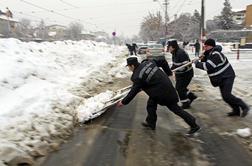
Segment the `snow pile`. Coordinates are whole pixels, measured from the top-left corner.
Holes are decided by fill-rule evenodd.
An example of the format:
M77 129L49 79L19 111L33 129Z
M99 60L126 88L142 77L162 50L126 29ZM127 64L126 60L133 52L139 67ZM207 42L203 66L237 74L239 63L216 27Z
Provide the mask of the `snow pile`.
M237 129L236 134L237 132L237 135L243 138L247 138L251 136L251 132L250 128L246 128L242 129Z
M26 159L28 165L33 158L27 158L27 156L37 157L46 155L50 150L55 149L72 133L74 126L79 119L84 120L91 118L90 113L94 112L101 108L104 101L111 97L112 92L107 92L96 97L86 100L87 97L92 97L96 94L95 91L90 95L91 90L95 89L98 84L111 82L113 77L119 76L122 77L128 74L124 66L125 59L122 55L126 47L119 47L91 41L64 41L37 43L33 42L26 43L15 39L0 39L0 55L1 59L0 64L0 118L1 122L0 129L0 162L4 162L9 164L20 159ZM77 112L78 108L82 103L82 108L80 113ZM12 157L3 155L11 154ZM12 152L6 152L12 148ZM115 71L120 70L120 72Z

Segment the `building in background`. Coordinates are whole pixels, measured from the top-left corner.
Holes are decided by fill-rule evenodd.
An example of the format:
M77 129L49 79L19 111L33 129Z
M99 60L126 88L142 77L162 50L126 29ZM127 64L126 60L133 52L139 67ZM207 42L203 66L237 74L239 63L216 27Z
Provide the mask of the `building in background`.
M241 9L237 10L239 9L234 9L233 11L232 9L233 17L233 21L237 24L244 24L245 21L246 11L245 9Z
M55 40L61 40L65 38L66 32L67 27L65 26L54 24L55 25L51 25L46 27L49 38Z
M252 4L250 5L248 5L246 9L245 26L247 28L252 28Z
M249 4L246 8L246 12L245 25L246 28L252 30L252 3L250 6ZM252 43L252 34L249 34L246 38L246 42L248 43Z
M3 37L13 37L13 35L17 26L18 22L18 21L12 18L8 17L4 15L0 15L0 34L1 34L0 36Z

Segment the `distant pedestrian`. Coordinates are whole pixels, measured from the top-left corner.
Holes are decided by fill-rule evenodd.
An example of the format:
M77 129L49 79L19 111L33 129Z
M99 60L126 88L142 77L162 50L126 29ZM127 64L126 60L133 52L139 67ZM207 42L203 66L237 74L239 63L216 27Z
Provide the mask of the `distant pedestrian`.
M170 80L168 76L159 68L154 60L145 60L139 63L136 57L129 57L127 60L127 65L129 69L133 72L131 79L133 83L131 90L123 100L117 103L117 106L122 106L127 104L142 90L149 96L150 100L164 106L167 106L169 109L171 111L180 117L191 127L187 134L187 135L191 135L201 129L196 123L195 118L190 114L177 105L178 99L177 93ZM147 121L141 124L145 127L155 130L156 124L156 119L154 114L154 118L149 121Z
M198 97L193 93L194 92L189 91L188 87L194 75L192 65L188 65L176 71L175 72L175 76L176 84L175 86L177 91L179 95L180 101L182 105L182 108L186 109L190 108L191 103ZM169 51L172 55L172 64L171 69L173 70L186 64L190 62L191 61L188 54L185 51L185 50L179 47L177 42L176 40L172 40L168 42L168 47Z
M136 43L132 43L132 49L134 54L137 55L137 49L138 47Z
M128 47L129 55L133 55L133 48L130 44L126 43L127 49Z
M226 56L221 52L222 50L221 46L216 46L215 40L211 39L207 39L204 44L204 55L201 59L201 61L197 60L194 62L197 69L198 68L207 71L207 73L210 79L211 83L214 87L219 87L223 99L232 109L233 110L226 115L230 116L240 116L244 117L248 114L249 108L247 104L241 99L237 97L232 94L232 90L235 77L235 73L233 69Z
M184 47L190 43L188 41L184 41L182 45L183 48L186 48Z
M197 39L194 45L195 51L195 57L198 57L199 56L200 48L200 44L198 40Z

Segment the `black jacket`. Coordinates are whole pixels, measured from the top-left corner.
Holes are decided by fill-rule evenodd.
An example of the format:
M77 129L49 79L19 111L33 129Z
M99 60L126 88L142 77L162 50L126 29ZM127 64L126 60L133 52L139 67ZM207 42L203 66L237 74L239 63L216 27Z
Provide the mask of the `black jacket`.
M163 105L168 105L171 103L178 102L178 97L176 91L171 82L168 76L172 74L172 73L166 60L145 60L135 68L131 77L131 81L133 82L133 86L128 94L122 101L124 105L129 103L136 95L136 94L142 90L147 93L149 97L156 101L158 104ZM159 68L160 67L162 67L163 71Z
M189 56L183 49L179 48L178 48L172 52L172 61L173 63L171 67L172 70L177 68L178 67L179 67L189 62L190 62L190 60ZM176 77L182 74L184 74L189 71L192 70L193 70L192 65L190 65L185 67L184 67L181 69L175 72Z
M200 61L202 62L196 62L195 65L196 67L201 69L207 71L209 77L212 85L215 86L220 86L221 82L222 84L223 79L229 78L233 78L235 77L235 73L232 67L227 58L221 51L222 50L221 46L217 46L209 50L204 52L204 58Z

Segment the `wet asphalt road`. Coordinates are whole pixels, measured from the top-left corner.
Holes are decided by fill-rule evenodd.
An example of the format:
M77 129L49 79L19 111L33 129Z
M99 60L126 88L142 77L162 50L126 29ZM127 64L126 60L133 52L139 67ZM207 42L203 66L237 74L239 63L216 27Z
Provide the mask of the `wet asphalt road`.
M224 166L252 166L252 158L250 152L238 143L235 138L222 136L217 133L212 126L214 126L214 121L205 122L208 118L201 117L201 112L195 108L202 107L206 107L205 102L199 102L197 107L193 107L188 111L195 113L193 114L200 118L199 122L203 128L198 137L190 138L183 135L187 130L187 125L164 107L158 107L158 119L157 128L155 131L144 129L140 123L145 120L146 113L145 109L147 98L144 94L140 93L130 104L121 108L111 108L102 116L84 125L78 129L68 143L61 146L60 150L49 155L41 166L131 166L205 166L209 165ZM213 116L216 115L214 111Z

